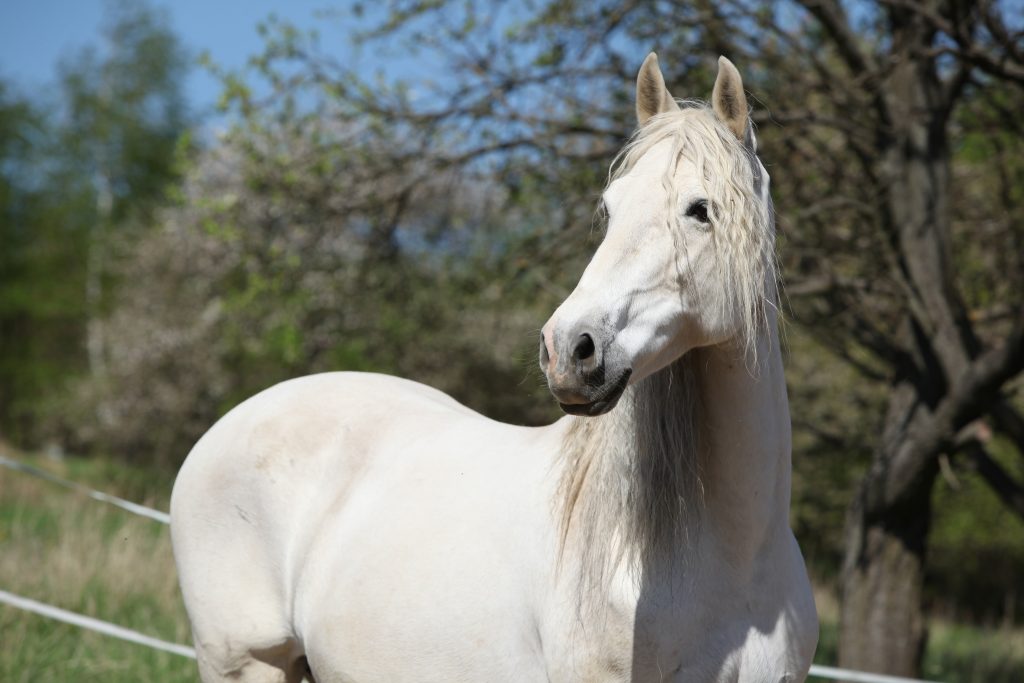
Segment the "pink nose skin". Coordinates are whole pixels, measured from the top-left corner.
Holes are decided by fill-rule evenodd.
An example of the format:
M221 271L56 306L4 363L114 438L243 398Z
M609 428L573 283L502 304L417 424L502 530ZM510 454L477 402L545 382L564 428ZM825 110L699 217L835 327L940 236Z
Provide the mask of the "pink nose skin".
M546 370L549 376L554 373L557 366L558 357L554 346L552 330L553 326L550 320L542 329L541 333L542 339L543 349L546 356Z

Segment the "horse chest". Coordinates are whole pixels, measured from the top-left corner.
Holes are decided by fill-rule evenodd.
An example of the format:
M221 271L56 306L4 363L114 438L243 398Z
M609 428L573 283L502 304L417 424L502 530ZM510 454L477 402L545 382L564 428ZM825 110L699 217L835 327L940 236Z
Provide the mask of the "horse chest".
M551 681L665 681L723 683L803 680L817 639L817 621L808 586L780 586L775 578L777 565L789 563L784 543L780 549L753 571L733 572L711 560L692 567L688 579L672 573L649 572L643 577L619 576L600 605L583 609L594 616L580 620L578 611L564 617L565 632L559 638L565 648L553 648L555 657L569 664L554 670Z

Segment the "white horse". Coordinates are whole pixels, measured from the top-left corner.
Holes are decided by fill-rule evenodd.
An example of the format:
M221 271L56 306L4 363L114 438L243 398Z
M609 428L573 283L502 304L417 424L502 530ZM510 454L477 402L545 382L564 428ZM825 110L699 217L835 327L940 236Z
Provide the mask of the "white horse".
M790 419L777 332L773 218L766 171L757 159L740 73L722 57L710 107L672 99L652 53L639 71L636 106L640 128L618 159L603 197L609 219L607 234L575 290L543 328L540 359L551 390L569 416L545 428L524 428L493 422L425 385L375 374L332 373L288 381L251 398L220 420L193 449L176 480L171 507L174 550L203 680L257 683L315 679L318 683L554 681L799 681L805 678L818 637L816 613L801 554L788 524L791 468Z

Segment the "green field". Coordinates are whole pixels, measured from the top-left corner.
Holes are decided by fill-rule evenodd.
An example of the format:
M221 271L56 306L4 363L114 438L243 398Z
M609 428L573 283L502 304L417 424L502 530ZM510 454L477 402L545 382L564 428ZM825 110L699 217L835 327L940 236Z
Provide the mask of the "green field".
M0 468L0 589L111 622L178 644L190 642L188 623L179 595L167 527L28 476ZM0 604L0 680L5 683L130 682L149 681L173 683L198 680L193 661L79 629ZM1005 683L1024 681L1024 631L981 629L938 621L931 624L923 674L929 679L954 683ZM28 461L67 478L166 511L173 476L109 462L69 458L56 462L31 457ZM821 587L817 596L823 624L817 663L833 665L836 661L836 600Z
M167 527L26 475L1 469L0 482L0 589L121 625L164 640L181 643L191 642L187 620L180 598ZM130 683L148 681L173 683L198 680L194 661L87 631L0 604L0 681L7 683L81 682ZM31 460L59 475L166 511L172 478L118 465L68 458L60 463Z
M921 675L925 680L949 683L1021 683L1024 679L1024 629L981 628L934 619L928 624L929 636L924 655ZM818 588L815 592L821 623L820 642L814 659L817 664L835 666L837 661L838 631L838 603L833 592Z

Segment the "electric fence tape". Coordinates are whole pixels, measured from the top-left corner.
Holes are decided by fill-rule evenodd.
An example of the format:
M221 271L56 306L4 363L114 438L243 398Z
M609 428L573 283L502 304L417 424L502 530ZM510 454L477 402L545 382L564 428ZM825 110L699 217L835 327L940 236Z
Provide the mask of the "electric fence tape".
M87 496L93 499L113 505L132 513L141 516L166 524L170 525L170 517L168 513L151 508L108 494L92 489L81 484L63 479L42 469L0 455L0 465L16 471L40 478Z
M0 590L0 602L45 617L151 648L194 659L196 658L195 650L190 647L157 639L114 624L79 614Z

